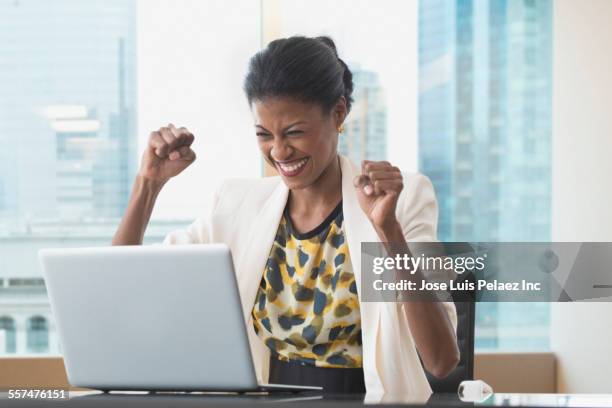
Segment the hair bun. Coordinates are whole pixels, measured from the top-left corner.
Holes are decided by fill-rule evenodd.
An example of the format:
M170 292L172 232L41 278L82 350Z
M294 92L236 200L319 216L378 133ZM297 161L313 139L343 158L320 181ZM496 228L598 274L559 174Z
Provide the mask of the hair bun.
M353 100L352 94L354 89L353 77L352 73L346 63L342 59L338 58L338 60L344 69L343 76L344 92L344 96L347 102L349 110L351 108Z
M353 78L352 74L348 66L343 60L339 58L336 46L334 42L330 37L326 36L320 36L315 38L317 40L329 47L333 52L343 69L343 77L342 77L344 88L343 96L344 96L347 102L347 105L350 110L353 100L352 95L354 89Z
M277 39L269 43L267 47L254 55L250 60L249 69L244 82L244 89L250 106L256 100L262 101L271 97L292 97L300 101L318 103L326 114L329 114L342 95L346 100L349 112L353 101L352 94L353 88L352 75L349 68L339 57L334 41L329 36L310 37L294 36L287 38Z

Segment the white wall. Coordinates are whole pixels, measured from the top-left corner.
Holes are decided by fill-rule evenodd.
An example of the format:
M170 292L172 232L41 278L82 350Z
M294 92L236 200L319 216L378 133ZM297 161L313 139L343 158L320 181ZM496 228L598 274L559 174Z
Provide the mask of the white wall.
M558 241L612 241L612 136L612 52L609 45L612 37L612 0L554 0L554 119L553 160L553 240ZM559 392L584 393L612 393L612 303L556 303L551 307L551 347L558 357L557 387Z
M235 177L258 177L261 173L261 160L253 127L253 121L242 88L243 78L247 71L249 59L260 47L260 27L259 2L250 0L234 0L230 7L225 0L183 0L179 2L171 0L138 0L138 113L139 159L146 145L150 132L170 123L188 127L196 137L193 147L198 158L190 168L167 184L158 199L152 219L192 219L202 214L211 202L214 192L223 179Z

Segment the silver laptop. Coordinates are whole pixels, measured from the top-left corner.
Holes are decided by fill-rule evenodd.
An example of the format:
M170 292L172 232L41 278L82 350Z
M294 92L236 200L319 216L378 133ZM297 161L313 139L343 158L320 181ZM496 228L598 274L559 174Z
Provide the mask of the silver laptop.
M55 318L68 379L73 386L107 390L132 390L289 391L322 390L317 387L257 383L230 250L225 244L170 246L160 245L59 249L43 249L39 253L52 310Z

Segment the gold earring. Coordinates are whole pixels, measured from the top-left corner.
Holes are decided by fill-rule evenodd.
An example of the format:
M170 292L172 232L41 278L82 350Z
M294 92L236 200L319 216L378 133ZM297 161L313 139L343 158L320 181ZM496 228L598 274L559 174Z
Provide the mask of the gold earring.
M339 133L343 133L345 128L344 129L344 124L342 124L337 128L339 129L337 129Z

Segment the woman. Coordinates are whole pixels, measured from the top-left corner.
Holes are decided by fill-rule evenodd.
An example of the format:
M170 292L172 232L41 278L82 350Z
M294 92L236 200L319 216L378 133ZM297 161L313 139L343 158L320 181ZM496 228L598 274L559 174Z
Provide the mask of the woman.
M430 391L422 366L437 377L444 377L456 366L459 356L455 334L456 316L453 304L430 302L385 303L360 302L360 243L370 241L393 242L406 248L406 241L435 241L437 209L433 188L425 176L404 174L387 162L364 161L359 169L337 152L339 132L351 107L353 86L351 72L338 56L333 41L327 37L292 37L274 41L252 58L244 89L253 115L258 143L264 159L279 172L279 176L253 180L229 180L217 191L211 216L199 218L186 229L170 233L163 242L170 244L225 242L232 251L256 371L260 382L319 385L329 392L367 392L419 393ZM188 130L169 125L151 133L126 213L112 242L116 245L140 244L157 196L165 183L188 167L197 158L191 147L194 137Z

